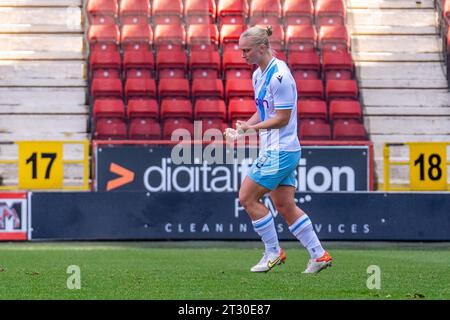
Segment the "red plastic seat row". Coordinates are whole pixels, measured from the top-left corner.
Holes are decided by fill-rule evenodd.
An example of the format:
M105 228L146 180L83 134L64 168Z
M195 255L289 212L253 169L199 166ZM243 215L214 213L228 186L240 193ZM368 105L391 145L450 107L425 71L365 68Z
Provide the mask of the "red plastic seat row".
M115 23L119 16L120 15L121 20L133 23L142 23L148 21L149 16L152 16L154 22L159 24L166 23L181 23L183 14L183 2L180 0L171 0L170 2L165 0L153 0L151 5L149 0L121 0L119 9L119 1L115 0L89 0L86 7L88 18L90 24L108 24Z
M212 118L210 119L204 119L195 123L187 119L181 118L170 118L165 120L162 124L151 118L140 117L131 119L128 125L123 119L117 118L100 118L95 121L95 128L93 138L99 140L124 140L128 139L137 140L158 140L163 139L167 140L172 139L176 140L182 136L186 136L194 139L194 126L201 126L202 135L209 134L213 136L218 136L222 137L223 131L228 127L227 123L219 119Z
M344 120L340 121L336 121L331 125L328 123L312 119L306 119L299 122L298 131L300 140L326 141L329 140L354 141L364 141L368 140L367 134L363 124L358 122Z
M187 79L175 78L176 79L165 78L160 80L158 88L156 90L156 84L154 79L140 78L127 78L123 90L121 79L111 78L94 78L91 87L91 95L94 100L98 98L122 98L124 94L127 100L135 97L154 98L158 97L160 99L175 97L192 98L196 99L203 98L214 98L227 99L243 97L254 97L253 87L250 79L231 79L226 81L225 88L221 79L193 79L191 90Z
M304 79L298 80L297 78L296 83L299 100L306 99L315 99L322 100L326 97L328 101L335 99L349 99L358 100L359 92L357 84L355 80L334 80L334 79L326 81L325 90L323 85L322 80L313 79L302 80Z
M147 23L152 15L154 24L162 24L181 23L184 16L186 22L190 24L195 23L213 23L217 14L219 24L237 24L244 23L248 16L251 24L278 24L280 18L284 17L289 24L311 24L314 16L319 26L334 24L345 24L345 8L342 0L317 0L315 11L311 0L284 0L282 6L280 0L266 0L250 1L250 7L246 0L219 0L216 7L215 0L185 0L183 5L183 0L174 0L170 1L162 0L142 0L121 0L120 5L118 0L88 0L86 10L90 24L114 24L120 16L121 23Z
M213 135L220 136L228 125L219 119L205 119L200 122L194 123L188 119L180 118L171 118L164 121L162 125L154 119L150 118L137 118L131 119L128 127L124 120L117 118L100 118L95 121L95 129L93 138L100 140L123 140L127 139L138 140L148 140L171 139L176 140L183 136L194 138L194 125L201 125L202 134L209 133ZM337 121L330 126L330 124L314 120L304 120L299 123L298 129L298 133L300 140L305 140L324 141L331 140L354 141L367 141L367 134L363 124L349 121Z
M99 98L94 101L93 110L93 115L94 119L101 118L119 118L123 119L142 118L142 117L155 119L178 118L196 119L213 118L225 120L228 119L233 120L237 118L250 118L256 111L256 107L253 99L249 98L231 98L227 109L224 99L197 99L193 107L190 100L183 98L166 98L161 101L161 107L159 108L156 99L148 98L133 98L128 101L126 109L122 99L114 98Z
M362 120L362 114L361 107L359 101L353 100L332 100L329 105L329 117L328 116L328 111L326 102L322 100L299 100L297 106L298 119L320 119L328 123L328 118L330 118L330 121L334 121L340 119L352 119L361 122Z
M321 78L321 73L323 70L323 77L325 80L332 79L341 79L348 80L353 78L354 74L354 64L350 53L346 52L337 52L325 51L322 56L322 64L318 52L300 52L294 51L289 54L288 64L295 79L317 79Z

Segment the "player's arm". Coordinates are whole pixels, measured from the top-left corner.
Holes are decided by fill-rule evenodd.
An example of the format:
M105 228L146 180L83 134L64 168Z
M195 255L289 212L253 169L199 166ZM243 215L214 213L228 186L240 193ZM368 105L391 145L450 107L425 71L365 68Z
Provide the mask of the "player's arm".
M256 111L249 120L245 121L245 122L249 126L254 125L260 122L261 121L260 116L258 111ZM243 121L238 120L238 123L243 122Z
M249 121L239 123L240 127L243 131L251 130L251 129L255 130L268 129L278 129L286 126L289 122L291 114L291 109L281 109L276 111L275 117L268 119L264 121L253 124L249 123Z

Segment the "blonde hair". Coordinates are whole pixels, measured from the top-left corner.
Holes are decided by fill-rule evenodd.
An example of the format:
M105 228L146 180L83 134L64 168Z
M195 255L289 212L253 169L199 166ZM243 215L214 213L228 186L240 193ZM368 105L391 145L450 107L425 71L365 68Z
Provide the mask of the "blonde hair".
M264 45L268 48L269 52L273 55L275 55L275 53L270 44L269 39L273 32L271 27L273 26L269 25L266 28L262 28L254 26L248 29L241 34L241 37L247 38L251 38L254 45Z

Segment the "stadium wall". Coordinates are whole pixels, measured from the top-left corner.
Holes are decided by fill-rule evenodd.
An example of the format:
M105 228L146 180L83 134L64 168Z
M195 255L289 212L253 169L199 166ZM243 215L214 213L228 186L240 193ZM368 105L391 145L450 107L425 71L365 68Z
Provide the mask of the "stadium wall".
M37 192L29 194L29 240L232 240L255 240L259 238L253 230L250 220L244 210L240 205L236 193L189 193L169 192L163 193L129 192L72 192ZM322 240L432 241L450 241L450 193L420 193L342 192L340 193L297 193L296 198L299 204L311 217L316 231ZM294 240L282 218L276 212L269 198L264 198L265 203L275 217L276 227L281 240Z

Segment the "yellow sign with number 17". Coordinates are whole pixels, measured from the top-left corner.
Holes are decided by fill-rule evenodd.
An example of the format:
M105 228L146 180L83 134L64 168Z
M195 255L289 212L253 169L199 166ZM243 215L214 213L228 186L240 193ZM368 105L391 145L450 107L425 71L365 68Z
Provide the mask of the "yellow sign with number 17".
M23 141L18 142L19 148L19 188L24 189L60 189L63 184L63 147L61 142L46 142Z
M430 191L447 190L447 166L446 143L409 143L410 155L410 186L412 190Z

